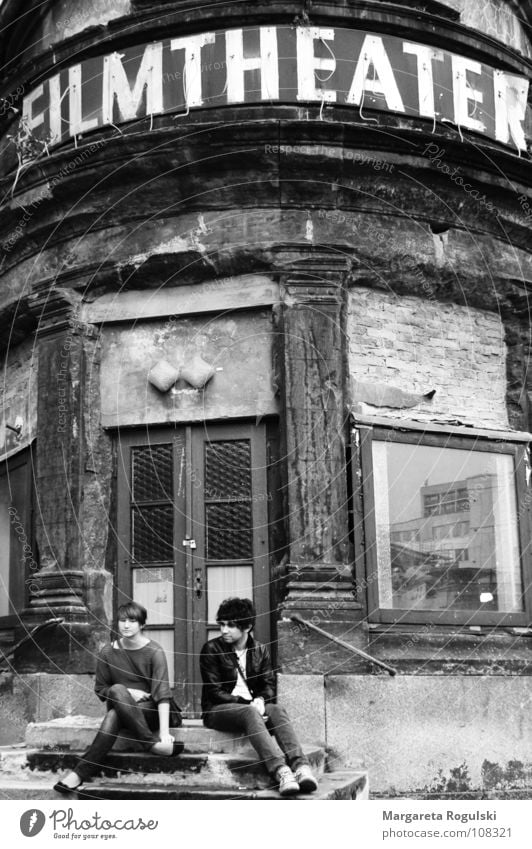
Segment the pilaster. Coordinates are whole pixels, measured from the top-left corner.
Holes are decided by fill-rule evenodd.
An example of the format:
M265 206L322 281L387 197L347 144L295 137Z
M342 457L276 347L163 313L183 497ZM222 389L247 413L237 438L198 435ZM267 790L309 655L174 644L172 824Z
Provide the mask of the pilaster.
M286 508L289 536L288 592L283 605L284 618L295 612L337 635L352 631L360 619L360 605L354 600L349 539L346 441L348 436L346 329L346 283L350 262L339 254L311 251L289 262L281 276L282 307L279 338L282 349L282 396L284 411L284 455L286 459ZM292 623L281 622L279 630L279 653L284 671L321 671L323 639ZM309 652L315 655L306 669ZM354 639L359 642L359 634L355 632Z
M35 520L35 537L38 567L28 579L29 599L27 608L22 611L18 639L37 625L51 618L63 618L62 625L39 632L36 638L23 644L14 656L17 671L92 671L95 642L108 623L96 619L87 605L87 593L94 581L87 568L84 503L85 499L84 480L87 461L86 407L90 404L87 382L86 342L97 335L95 328L77 321L76 301L58 293L47 293L32 298L32 309L38 320L37 338L39 365L37 384L37 429L34 456Z

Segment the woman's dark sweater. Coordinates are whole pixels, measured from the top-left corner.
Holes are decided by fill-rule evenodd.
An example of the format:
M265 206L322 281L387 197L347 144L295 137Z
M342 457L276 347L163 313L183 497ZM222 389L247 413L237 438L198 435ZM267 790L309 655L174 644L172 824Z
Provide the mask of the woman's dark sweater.
M114 648L112 644L106 645L101 651L97 663L95 683L95 691L100 700L106 701L109 689L113 684L122 684L128 688L142 690L148 692L156 703L168 701L172 696L169 684L167 663L165 654L161 646L151 639L144 647L133 650L129 650ZM133 663L127 662L129 657Z

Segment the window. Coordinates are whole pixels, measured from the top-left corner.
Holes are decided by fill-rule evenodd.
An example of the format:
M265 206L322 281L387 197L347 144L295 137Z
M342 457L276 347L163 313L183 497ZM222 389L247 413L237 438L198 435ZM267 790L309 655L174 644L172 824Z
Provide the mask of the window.
M423 495L424 511L424 516L437 515L441 515L461 512L469 510L468 491L466 486L462 486L457 489L446 489L444 484L442 490L433 494L429 494L429 489L434 489L434 487L427 487L427 492Z
M5 628L18 623L18 613L25 607L28 594L27 589L33 573L38 567L32 545L32 517L31 506L32 498L30 451L25 450L0 464L0 625Z
M416 622L437 621L441 623L528 625L531 613L528 516L525 467L526 435L508 434L505 439L459 432L447 434L420 429L420 424L407 430L402 422L401 430L375 426L360 425L364 539L364 554L370 620L385 622Z

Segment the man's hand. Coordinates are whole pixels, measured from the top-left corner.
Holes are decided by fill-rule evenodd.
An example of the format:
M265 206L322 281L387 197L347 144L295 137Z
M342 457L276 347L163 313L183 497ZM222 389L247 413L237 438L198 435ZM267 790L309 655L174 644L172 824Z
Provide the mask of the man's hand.
M254 708L258 711L261 716L263 716L265 712L265 703L263 697L258 697L253 699L251 703Z

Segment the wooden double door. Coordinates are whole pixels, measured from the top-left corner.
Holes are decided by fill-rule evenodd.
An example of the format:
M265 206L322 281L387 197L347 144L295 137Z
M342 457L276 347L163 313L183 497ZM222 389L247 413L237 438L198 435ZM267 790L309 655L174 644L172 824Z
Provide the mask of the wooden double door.
M120 433L118 437L118 555L117 604L133 599L148 609L147 635L161 644L167 655L172 685L178 702L190 717L199 715L201 687L199 653L205 641L219 634L216 624L216 613L221 600L233 596L252 598L257 610L256 636L262 641L269 642L270 608L268 549L268 505L265 426L250 424L154 428Z

